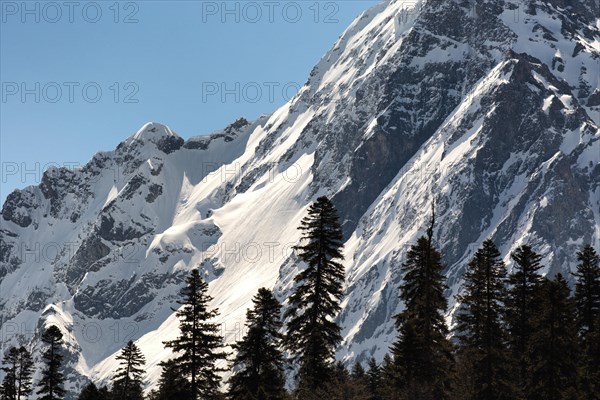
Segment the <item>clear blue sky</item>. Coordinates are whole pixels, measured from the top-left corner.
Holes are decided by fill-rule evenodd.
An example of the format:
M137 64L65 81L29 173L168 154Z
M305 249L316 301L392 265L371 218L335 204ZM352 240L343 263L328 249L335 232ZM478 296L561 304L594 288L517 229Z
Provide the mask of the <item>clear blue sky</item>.
M242 115L250 119L277 109L305 82L311 69L358 14L378 1L374 0L331 1L171 1L25 2L0 0L0 80L2 84L2 97L0 101L0 154L2 165L0 199L1 203L12 190L39 183L43 169L48 165L82 165L97 151L114 149L118 143L149 121L163 122L185 138L222 128ZM233 91L224 96L223 89Z

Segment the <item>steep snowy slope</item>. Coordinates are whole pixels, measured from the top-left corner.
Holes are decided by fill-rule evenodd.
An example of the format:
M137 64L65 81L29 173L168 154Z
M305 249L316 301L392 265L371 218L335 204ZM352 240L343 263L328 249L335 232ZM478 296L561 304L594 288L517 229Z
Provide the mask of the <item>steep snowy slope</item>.
M275 113L250 123L242 119L209 137L184 140L161 124L148 124L112 152L99 153L82 170L48 170L41 185L12 193L3 206L0 236L0 328L8 345L22 339L36 345L40 326L57 322L68 338L74 391L82 382L76 374L108 380L115 369L114 353L129 339L137 340L149 362L149 381L155 382L159 372L157 363L169 356L160 343L177 335L177 323L170 308L188 270L199 265L209 282L227 341L232 342L241 336L245 310L258 286L274 287L283 301L298 267L291 247L298 239L298 224L310 202L323 193L333 197L343 219L346 242L347 294L341 318L345 340L338 357L347 360L383 356L395 334L391 316L400 310L397 288L401 278L398 269L408 244L421 234L434 196L438 215L436 239L445 256L451 297L456 293L466 260L484 238L494 238L506 258L514 246L529 242L544 254L547 272L574 268L574 250L584 242L600 246L600 93L598 82L600 51L600 22L595 1L565 2L560 0L530 1L471 0L461 1L383 2L360 15L319 63L298 95Z

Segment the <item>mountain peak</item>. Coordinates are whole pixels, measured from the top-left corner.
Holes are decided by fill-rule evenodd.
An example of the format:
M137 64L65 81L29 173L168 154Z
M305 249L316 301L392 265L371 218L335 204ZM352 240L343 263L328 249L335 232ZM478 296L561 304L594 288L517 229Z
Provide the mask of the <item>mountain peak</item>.
M168 154L169 153L180 148L185 141L167 126L156 122L148 122L141 127L137 132L124 141L126 147L137 147L148 143L152 143L160 150Z
M527 1L532 7L515 7L518 0L461 2L417 1L413 13L407 0L390 0L364 12L313 70L309 81L296 98L272 114L251 122L241 118L221 130L184 141L167 126L150 121L112 151L99 153L82 169L49 169L38 186L10 194L0 214L0 326L27 326L30 333L6 337L6 348L30 339L32 349L40 350L37 328L54 322L68 337L66 373L70 378L66 400L73 400L88 377L107 383L113 378L118 349L135 339L148 361L148 391L160 380L160 362L168 355L159 343L177 336L177 322L171 311L187 271L197 267L205 274L214 305L219 307L226 344L235 342L256 287L272 288L278 299L289 298L299 267L287 244L301 240L297 227L313 199L322 194L330 195L345 229L346 291L339 319L343 341L336 357L347 365L382 358L396 335L393 318L403 307L396 292L403 279L397 268L427 222L431 192L437 197L435 240L446 266L451 319L467 261L486 238L495 241L510 269L510 253L525 242L544 254L544 273L570 275L580 243L600 244L600 91L597 71L599 24L582 21L579 13L563 10L566 0Z
M180 137L175 133L167 126L160 123L154 122L147 122L134 134L127 139L128 142L138 140L147 141L145 140L153 141L153 139L159 139L165 137Z

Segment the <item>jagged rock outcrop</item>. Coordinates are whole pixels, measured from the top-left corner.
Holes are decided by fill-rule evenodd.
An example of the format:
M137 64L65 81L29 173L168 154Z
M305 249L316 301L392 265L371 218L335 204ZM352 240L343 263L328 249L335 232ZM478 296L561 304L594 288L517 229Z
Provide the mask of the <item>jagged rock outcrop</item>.
M97 153L82 169L48 169L39 185L10 193L2 208L0 236L0 330L18 329L8 342L39 339L40 326L57 323L66 335L74 391L86 376L107 380L114 369L114 354L130 339L137 340L149 362L149 382L157 382L162 343L178 332L172 309L186 273L196 266L205 274L228 342L238 339L248 304L258 286L273 287L281 300L285 300L298 267L292 248L299 236L296 228L310 202L323 193L332 197L343 219L347 275L346 296L340 318L345 339L337 357L347 362L383 356L396 333L391 317L402 307L398 299L399 267L408 245L422 233L434 197L437 211L435 238L444 255L449 285L448 295L453 303L466 262L482 241L492 237L507 261L514 246L528 242L544 255L545 273L573 270L577 246L588 242L600 248L600 103L597 99L600 26L596 2L587 0L575 3L559 0L456 0L409 3L388 0L362 13L314 69L300 93L274 114L251 121L242 118L212 135L184 140L162 124L149 123L110 152Z

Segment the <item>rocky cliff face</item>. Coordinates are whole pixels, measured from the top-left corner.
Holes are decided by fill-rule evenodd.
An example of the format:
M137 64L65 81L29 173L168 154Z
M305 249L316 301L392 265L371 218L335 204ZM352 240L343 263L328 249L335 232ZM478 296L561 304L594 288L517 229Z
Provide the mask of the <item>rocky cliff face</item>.
M159 361L167 356L160 343L178 334L171 308L187 271L199 266L209 281L227 341L239 340L246 307L258 286L273 287L284 300L298 266L290 246L298 240L297 226L310 202L323 193L332 197L342 216L346 238L347 295L340 318L345 340L337 356L346 361L384 355L395 335L391 317L403 306L398 302L399 266L408 245L421 234L434 197L437 205L436 239L445 256L451 298L456 294L467 259L486 237L496 241L508 262L511 249L524 242L535 246L545 257L546 272L574 269L576 248L583 243L600 244L600 93L598 82L600 54L600 25L597 4L592 0L574 3L557 0L531 1L385 1L360 15L314 69L298 95L275 113L251 122L241 119L213 135L183 140L164 125L149 123L111 152L99 153L81 170L50 169L39 186L13 192L3 204L0 235L0 325L5 345L22 341L37 344L40 326L57 323L66 335L74 392L86 376L107 380L115 367L114 354L128 339L136 339L149 360L149 381L157 381Z

